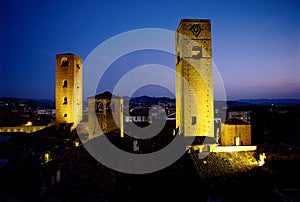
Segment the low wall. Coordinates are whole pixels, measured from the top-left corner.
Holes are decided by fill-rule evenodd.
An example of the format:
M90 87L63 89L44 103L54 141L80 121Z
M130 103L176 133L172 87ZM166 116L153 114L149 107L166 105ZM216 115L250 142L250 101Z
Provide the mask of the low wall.
M212 152L232 152L247 151L255 151L257 148L257 146L220 146L213 148Z
M43 129L47 127L45 126L16 126L12 127L0 127L0 132L19 132L32 133Z

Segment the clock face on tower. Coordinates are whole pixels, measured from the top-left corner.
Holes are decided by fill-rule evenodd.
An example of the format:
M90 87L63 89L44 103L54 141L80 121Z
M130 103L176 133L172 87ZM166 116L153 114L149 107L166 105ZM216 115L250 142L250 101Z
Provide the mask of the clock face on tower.
M202 29L199 24L193 24L190 29L196 38L197 37L198 37L200 33L202 30Z

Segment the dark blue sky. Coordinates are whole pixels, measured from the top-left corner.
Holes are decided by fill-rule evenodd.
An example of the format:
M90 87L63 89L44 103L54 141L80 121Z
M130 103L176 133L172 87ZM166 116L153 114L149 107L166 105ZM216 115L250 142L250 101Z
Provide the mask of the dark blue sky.
M0 5L1 24L0 31L0 85L0 96L7 96L29 98L45 98L54 100L55 90L55 54L60 53L71 52L85 59L91 51L101 43L113 36L129 30L143 28L163 28L175 31L181 18L200 18L211 19L213 40L213 59L220 72L224 82L228 99L251 98L300 98L300 5L299 1L279 0L224 1L219 0L205 1L194 0L174 1L170 0L164 1L157 0L140 3L136 0L128 1L96 1L92 0L71 2L59 0L43 1L17 1L3 0Z

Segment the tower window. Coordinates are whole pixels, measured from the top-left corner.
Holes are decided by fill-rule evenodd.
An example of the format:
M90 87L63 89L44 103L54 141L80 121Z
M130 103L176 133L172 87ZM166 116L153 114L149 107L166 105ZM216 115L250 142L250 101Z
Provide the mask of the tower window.
M102 114L103 110L103 104L99 102L97 103L96 104L96 112L101 112Z
M177 54L177 58L176 56L177 59L176 63L179 64L181 59L180 56L180 52L178 52Z
M65 112L64 117L67 117L67 114Z
M199 46L193 46L192 49L192 57L195 59L200 59L202 56L202 48Z
M109 101L106 105L106 111L109 112L111 111L111 103Z
M67 97L64 97L64 99L63 104L66 105L67 103Z
M61 60L61 67L63 68L67 68L68 66L68 59L65 57L64 56Z
M80 69L80 66L77 62L76 64L76 68Z
M67 86L67 80L64 80L63 83L63 88L66 88Z
M192 116L192 125L195 125L196 123L196 116Z

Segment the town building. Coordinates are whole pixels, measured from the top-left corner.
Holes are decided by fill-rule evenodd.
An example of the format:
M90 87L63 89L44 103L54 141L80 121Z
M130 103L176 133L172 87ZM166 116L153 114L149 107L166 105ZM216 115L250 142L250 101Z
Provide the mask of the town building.
M223 122L221 125L221 133L220 142L221 146L250 146L251 144L251 125L239 119L234 118L226 120L224 124Z

